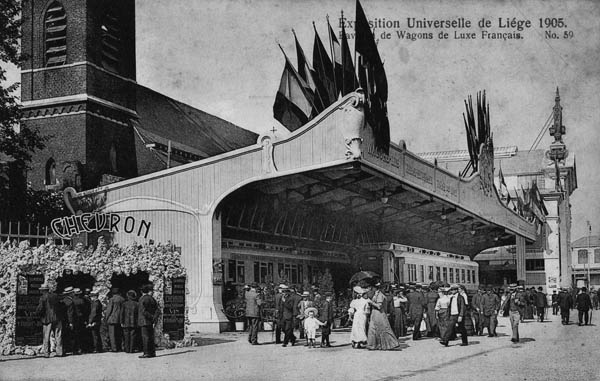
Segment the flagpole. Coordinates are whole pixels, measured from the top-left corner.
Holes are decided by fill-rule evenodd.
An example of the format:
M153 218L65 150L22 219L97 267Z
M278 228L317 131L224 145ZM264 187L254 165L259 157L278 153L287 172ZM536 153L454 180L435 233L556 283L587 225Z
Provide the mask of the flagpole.
M343 34L342 38L340 42L341 62L342 62L342 96L346 95L345 94L345 72L344 57L344 53L343 42L346 37L345 36L345 28L344 24L345 24L343 13L343 10L341 10L342 33Z

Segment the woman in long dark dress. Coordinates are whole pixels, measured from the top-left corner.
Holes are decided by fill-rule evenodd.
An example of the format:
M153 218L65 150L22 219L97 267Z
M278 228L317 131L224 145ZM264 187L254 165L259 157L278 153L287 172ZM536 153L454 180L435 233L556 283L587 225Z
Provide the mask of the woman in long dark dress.
M393 300L393 308L394 320L393 329L396 337L401 337L406 336L407 331L406 324L406 308L407 298L404 296L403 288L396 291L396 295L394 295Z
M377 289L369 303L371 307L371 313L369 326L367 336L367 349L374 350L390 350L399 346L400 344L391 328L387 317L384 308L386 301L386 297L380 289Z

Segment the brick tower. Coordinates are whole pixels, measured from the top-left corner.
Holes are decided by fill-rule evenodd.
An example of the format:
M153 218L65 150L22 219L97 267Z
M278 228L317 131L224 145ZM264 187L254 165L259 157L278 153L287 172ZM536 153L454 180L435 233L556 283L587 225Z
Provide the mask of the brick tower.
M39 131L49 138L45 149L35 154L27 178L35 189L61 189L70 185L81 191L98 186L103 177L131 178L137 175L134 133L130 120L137 118L136 107L135 20L134 0L23 0L22 51L28 58L24 64L21 77L23 113L22 125Z

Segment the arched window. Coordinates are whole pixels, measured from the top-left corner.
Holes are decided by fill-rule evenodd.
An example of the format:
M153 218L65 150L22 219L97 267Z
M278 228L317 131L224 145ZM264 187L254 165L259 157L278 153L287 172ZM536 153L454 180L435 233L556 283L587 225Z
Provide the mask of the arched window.
M57 2L53 2L47 10L44 19L45 53L45 62L47 67L64 65L66 62L66 26L66 14L64 9L61 4Z
M51 158L46 162L45 175L45 185L54 185L57 183L56 178L56 164L53 158Z
M102 54L102 66L106 69L114 72L118 72L121 40L120 36L121 32L116 14L114 11L109 10L105 15L101 28Z
M114 143L112 143L110 149L109 154L109 158L111 166L111 169L114 175L115 174L117 173L117 153L116 148Z

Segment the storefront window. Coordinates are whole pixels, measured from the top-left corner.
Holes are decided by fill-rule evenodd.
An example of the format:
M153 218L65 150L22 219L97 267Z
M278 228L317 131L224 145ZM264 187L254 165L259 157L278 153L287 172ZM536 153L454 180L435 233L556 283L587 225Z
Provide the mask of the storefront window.
M580 249L582 250L578 250L578 264L587 264L588 262L588 251L584 249Z
M242 284L246 283L245 282L245 271L244 262L242 261L237 261L236 268L237 266L237 283Z
M526 271L542 271L545 269L544 266L544 259L526 259ZM586 255L587 257L587 252Z

